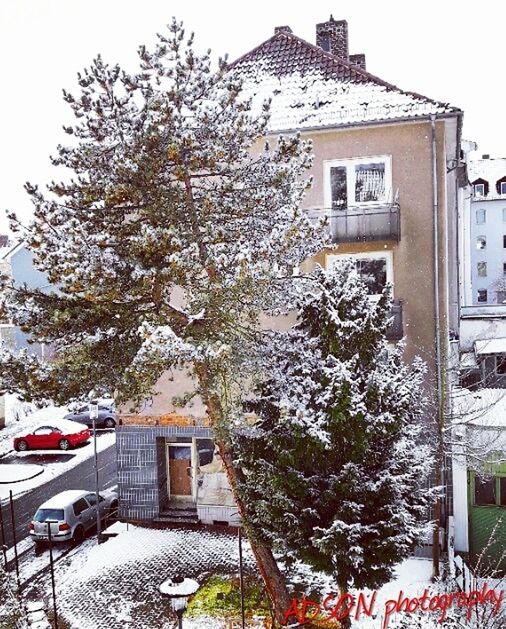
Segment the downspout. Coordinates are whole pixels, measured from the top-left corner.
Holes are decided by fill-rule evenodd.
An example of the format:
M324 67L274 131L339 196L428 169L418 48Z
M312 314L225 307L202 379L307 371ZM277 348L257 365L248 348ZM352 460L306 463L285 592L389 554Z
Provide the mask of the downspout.
M431 125L432 171L433 217L433 265L434 299L435 335L436 357L437 392L437 443L435 463L435 479L436 485L440 485L442 477L443 459L443 447L442 440L443 434L444 402L441 351L441 329L439 295L439 282L440 278L439 267L439 234L438 229L439 225L438 216L439 209L438 198L437 167L436 120L436 114L430 115ZM439 566L440 560L439 531L441 515L441 500L437 499L434 506L434 517L435 523L433 531L432 548L433 572L433 578L439 577L440 573Z
M439 409L441 405L442 379L441 368L440 310L439 297L439 248L438 215L439 208L438 199L437 165L436 126L436 114L430 115L431 123L431 130L432 134L431 138L432 148L432 185L433 207L433 257L434 291L435 338L437 371L437 382Z

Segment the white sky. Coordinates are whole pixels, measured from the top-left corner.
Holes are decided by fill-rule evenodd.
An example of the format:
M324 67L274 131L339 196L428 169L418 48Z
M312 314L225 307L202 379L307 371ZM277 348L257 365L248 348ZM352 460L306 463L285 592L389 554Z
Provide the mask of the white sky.
M25 180L43 185L57 175L49 164L49 155L55 153L56 144L66 139L60 127L72 121L69 108L61 99L61 88L76 92L76 74L100 52L106 61L117 62L133 71L138 44L152 45L158 32L175 16L184 22L187 29L195 31L197 47L211 49L216 56L229 52L230 60L240 56L272 35L275 26L288 24L296 35L315 43L315 23L327 20L332 12L335 19L348 20L351 53L365 53L368 71L396 85L457 106L464 110L464 137L478 142L478 154L489 153L494 157L506 156L506 127L503 123L504 99L502 95L506 4L491 0L483 0L471 10L460 0L426 0L422 3L399 0L344 0L303 2L279 0L188 2L147 0L0 0L0 71L1 83L0 114L0 230L6 229L5 209L13 210L23 217L30 216L30 202L22 187Z

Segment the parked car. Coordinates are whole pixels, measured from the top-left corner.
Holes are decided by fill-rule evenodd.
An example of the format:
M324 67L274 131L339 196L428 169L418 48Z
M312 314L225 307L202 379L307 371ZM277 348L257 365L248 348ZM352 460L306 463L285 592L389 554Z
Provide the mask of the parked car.
M96 420L96 428L114 428L118 422L118 418L113 406L102 404L98 404L98 417ZM93 422L90 416L89 406L87 404L64 416L65 419L83 424L90 428L93 426Z
M29 533L36 545L40 545L48 541L48 526L50 526L52 541L59 542L72 540L78 544L82 541L86 533L96 525L96 493L83 490L66 490L54 496L42 504L37 510L29 526ZM99 508L101 520L114 517L118 508L118 498L116 492L109 490L99 494Z
M76 426L68 422L61 422L40 426L31 432L23 435L16 436L13 441L13 445L14 449L21 452L29 450L48 449L53 449L68 450L75 447L80 444L86 442L90 437L90 431L87 429L76 429Z

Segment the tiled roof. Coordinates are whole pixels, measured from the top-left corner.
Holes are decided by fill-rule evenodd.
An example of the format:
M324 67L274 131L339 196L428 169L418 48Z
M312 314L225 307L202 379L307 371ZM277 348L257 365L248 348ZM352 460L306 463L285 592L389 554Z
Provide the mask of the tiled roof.
M471 182L481 178L489 182L491 187L500 179L506 176L506 158L489 158L485 159L471 160L468 165L468 177Z
M270 127L272 131L358 124L366 122L412 118L434 114L457 113L459 109L412 92L404 91L286 31L281 31L231 64L230 68L239 72L244 81L243 88L245 95L253 97L254 106L260 107L265 98L272 98Z

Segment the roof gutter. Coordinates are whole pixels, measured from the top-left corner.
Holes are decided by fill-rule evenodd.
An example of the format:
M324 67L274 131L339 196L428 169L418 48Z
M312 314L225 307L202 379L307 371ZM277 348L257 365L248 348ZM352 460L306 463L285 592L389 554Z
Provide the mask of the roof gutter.
M412 117L406 117L390 119L380 119L373 121L368 121L344 124L340 125L336 124L334 125L307 127L299 127L268 131L266 136L276 136L281 134L315 132L327 132L333 129L338 130L343 129L369 127L375 126L392 125L402 123L415 123L431 121L432 117L436 117L436 114L429 114L427 115ZM437 120L456 118L462 119L462 110L452 112L437 114Z

